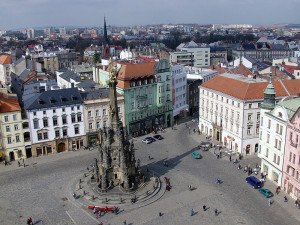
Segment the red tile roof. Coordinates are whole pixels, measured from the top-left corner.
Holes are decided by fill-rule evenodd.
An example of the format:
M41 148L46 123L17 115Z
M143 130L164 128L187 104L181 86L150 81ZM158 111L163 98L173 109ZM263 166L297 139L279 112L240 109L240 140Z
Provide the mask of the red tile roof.
M211 66L207 68L213 70L218 71L219 74L227 73L228 71L226 69L219 66Z
M245 100L249 100L264 99L264 92L269 82L254 82L246 82L250 78L245 78L244 82L243 79L236 79L228 77L223 75L219 75L201 85L202 87L220 92L238 99ZM297 95L300 91L300 80L296 79L297 80L291 80L273 81L272 83L275 89L276 93L276 97L282 97L290 95ZM285 91L288 90L289 94ZM238 77L241 78L241 76Z
M123 62L119 64L122 64L121 68L118 74L118 82L117 87L124 89L125 88L129 88L130 86L130 80L133 78L145 77L146 76L153 75L154 77L155 71L154 73L154 68L156 64L156 62L138 63L136 64Z
M21 110L21 107L20 107L17 99L12 97L9 97L7 98L3 96L5 95L0 93L0 113L4 113L8 112L19 111Z
M0 58L0 64L4 65L5 64L10 64L11 58L9 55L1 55Z
M250 74L250 76L254 76L254 74L246 67L242 64L240 62L239 66L230 70L229 69L229 73L244 75L246 77L248 77Z

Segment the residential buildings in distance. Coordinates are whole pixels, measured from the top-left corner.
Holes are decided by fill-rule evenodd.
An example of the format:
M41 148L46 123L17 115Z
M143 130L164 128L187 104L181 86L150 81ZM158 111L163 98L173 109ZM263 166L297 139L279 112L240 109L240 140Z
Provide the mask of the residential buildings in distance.
M162 60L158 62L153 61L145 63L138 63L120 62L116 65L119 70L118 77L117 92L124 96L125 102L125 114L126 112L125 120L127 131L130 136L136 136L148 133L163 128L173 126L172 104L172 73L170 63L166 60ZM94 81L98 82L103 85L108 79L108 75L107 66L94 67Z
M199 130L212 137L212 139L218 141L230 150L244 154L255 154L258 150L259 144L260 118L261 111L260 107L263 102L264 96L264 91L268 84L265 80L248 78L241 75L224 73L206 82L199 87L200 100L199 103ZM300 91L300 81L296 80L284 80L282 81L273 81L276 93L276 102L287 96L296 96Z
M208 47L204 47L200 46L193 41L192 41L188 43L183 43L179 45L176 49L178 51L172 52L170 52L170 61L171 63L175 63L182 64L186 66L199 67L209 67L210 65L210 48Z
M9 96L7 93L0 93L0 112L1 132L1 136L0 140L1 150L0 149L1 158L10 161L14 161L26 156L25 149L23 133L22 119L21 114L21 108L19 105L17 98Z
M31 143L31 148L32 156L36 157L37 156L61 152L80 148L86 145L83 113L83 101L79 92L76 88L68 88L70 89L65 89L46 91L37 94L33 97L25 102L25 108L29 123Z

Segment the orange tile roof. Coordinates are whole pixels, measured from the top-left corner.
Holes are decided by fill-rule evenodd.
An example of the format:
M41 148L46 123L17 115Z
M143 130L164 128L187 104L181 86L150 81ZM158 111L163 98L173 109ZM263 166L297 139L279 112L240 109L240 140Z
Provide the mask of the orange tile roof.
M9 55L1 55L0 58L0 64L4 65L5 64L10 64L11 58Z
M131 78L137 78L152 75L154 76L155 73L154 68L156 64L156 62L139 63L135 64L131 63L122 62L119 64L122 64L121 68L118 74L118 82L117 87L124 89L130 87L130 82Z
M3 96L5 95L1 94L0 95L0 113L4 113L8 112L19 111L21 110L21 108L19 104L17 99L12 97L9 97L7 98Z
M225 75L219 75L201 85L202 87L220 92L238 99L245 100L249 100L264 99L264 92L269 82L254 82L247 82L248 78L243 78L246 80L244 81L238 78L243 77L237 75L237 79L232 78ZM273 81L272 83L275 89L276 93L276 97L282 97L290 95L297 95L300 91L300 79L292 80ZM288 90L289 94L285 91Z

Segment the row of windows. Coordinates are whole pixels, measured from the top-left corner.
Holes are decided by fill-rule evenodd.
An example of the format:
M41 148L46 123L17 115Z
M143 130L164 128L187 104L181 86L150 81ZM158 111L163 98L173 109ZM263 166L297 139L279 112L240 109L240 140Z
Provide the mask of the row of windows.
M47 140L48 138L48 131L43 131L45 132L38 132L37 134L37 138L39 141L42 140ZM63 127L62 132L63 137L69 136L68 135L68 129ZM55 132L55 138L60 138L61 136L61 131L58 129L56 129ZM76 134L80 134L80 131L79 126L74 126L74 133Z
M71 108L71 111L74 111L75 107L73 105ZM47 111L43 111L43 115L47 115ZM55 109L52 110L54 114L58 111ZM33 112L33 115L36 116L37 114L37 112ZM80 110L80 106L77 106L77 110ZM65 112L65 108L62 108L62 112Z
M149 95L152 94L152 88L148 88L148 91L147 88L138 88L140 89L136 89L136 96L143 96L149 94ZM133 97L134 99L134 91L132 90L130 94L132 99Z
M7 114L5 117L4 115L4 120L5 122L9 122L9 117ZM13 114L12 117L13 117L13 121L17 121L17 114Z
M182 99L185 99L185 94L181 94L183 95L180 95L176 97L176 101L178 101Z
M82 122L82 115L80 114L75 114L71 115L71 122L74 123L78 122ZM63 115L61 118L61 124L68 124L68 117L67 115ZM59 125L58 120L60 118L56 117L53 117L52 120L52 124L53 126L57 126ZM34 129L39 129L39 121L38 119L34 119L33 121L33 125ZM48 118L44 118L42 119L43 125L43 127L48 127L49 125L49 120Z
M100 116L100 110L95 110L95 117L96 117ZM94 117L93 116L93 112L92 111L88 111L88 118ZM105 116L107 115L107 109L103 109L102 111L102 115ZM118 107L118 113L121 113L121 109L122 108Z
M140 80L136 81L134 80L130 81L130 87L140 86L143 85L152 84L154 83L154 79L152 78L148 79Z
M176 88L176 92L178 92L186 89L186 86L184 86ZM196 88L195 90L197 90Z
M276 138L275 137L274 144L274 148L279 149L277 150L281 150L281 144L282 144L281 140L280 140ZM267 138L266 143L270 144L268 143L270 143L270 135L271 134L267 133ZM262 132L260 132L260 140L262 140Z
M186 77L183 77L175 80L176 84L183 82L186 80Z
M280 135L282 135L283 131L283 126L277 123L276 124L276 133ZM267 128L270 129L271 129L271 125L272 123L270 119L268 119L268 124ZM263 117L261 120L261 126L263 126Z
M235 102L234 100L226 98L222 96L217 95L219 94L215 94L213 93L208 91L202 90L202 94L212 98L216 98L214 99L219 100L222 102L226 102L228 104L232 104L230 105L240 107L240 103L239 102ZM255 108L260 108L261 103L253 104L255 103L249 103L245 106L248 106L248 109ZM204 102L204 99L203 100Z
M96 129L100 129L101 127L101 122L100 121L96 121L96 128L95 126ZM91 122L89 124L89 130L90 130L94 129L94 124L95 123ZM105 119L103 122L103 127L107 127L107 122Z
M14 127L14 131L20 130L19 129L19 128L18 124L15 124ZM9 125L7 125L6 128L6 132L10 132L11 130Z
M18 134L14 136L16 137L15 138L16 142L20 142L21 140L20 139L20 135ZM7 138L7 143L10 144L12 143L12 137L10 136L8 137Z

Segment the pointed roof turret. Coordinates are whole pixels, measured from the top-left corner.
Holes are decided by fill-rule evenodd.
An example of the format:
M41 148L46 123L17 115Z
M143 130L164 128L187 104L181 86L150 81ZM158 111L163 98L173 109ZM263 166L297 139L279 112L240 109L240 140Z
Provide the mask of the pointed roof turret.
M262 105L261 106L262 109L271 110L275 107L275 98L276 94L275 89L272 83L272 72L270 72L270 81L269 83L264 91L264 100Z

